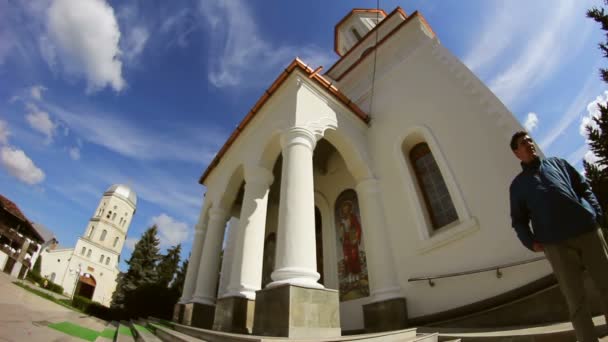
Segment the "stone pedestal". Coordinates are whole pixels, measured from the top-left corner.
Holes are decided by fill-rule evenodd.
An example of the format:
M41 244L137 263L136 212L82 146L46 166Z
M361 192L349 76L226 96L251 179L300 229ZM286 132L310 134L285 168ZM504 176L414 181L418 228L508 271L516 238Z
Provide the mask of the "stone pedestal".
M175 323L182 324L183 319L184 315L184 310L185 304L176 303L174 306L174 308L172 320Z
M363 305L364 323L365 330L369 333L405 329L407 326L407 311L406 300L403 298L388 299L390 300L381 301Z
M215 306L200 303L192 302L184 305L184 310L183 315L182 324L205 329L211 329L213 325Z
M339 308L339 291L326 289L314 289L286 284L256 291L256 299L253 334L265 336L277 336L293 338L324 338L337 337L341 335Z
M242 297L226 297L218 300L216 304L215 312L215 316L213 324L213 330L244 334L251 334L253 325L255 301Z

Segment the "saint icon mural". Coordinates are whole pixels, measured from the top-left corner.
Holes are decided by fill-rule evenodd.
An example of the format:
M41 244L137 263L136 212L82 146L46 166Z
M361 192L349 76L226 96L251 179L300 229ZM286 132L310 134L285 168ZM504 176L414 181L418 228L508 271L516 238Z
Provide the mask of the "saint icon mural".
M355 190L349 189L341 193L336 201L335 214L337 233L338 268L340 288L340 300L345 301L365 297L369 295L369 290L365 250L362 237L362 230L357 197Z

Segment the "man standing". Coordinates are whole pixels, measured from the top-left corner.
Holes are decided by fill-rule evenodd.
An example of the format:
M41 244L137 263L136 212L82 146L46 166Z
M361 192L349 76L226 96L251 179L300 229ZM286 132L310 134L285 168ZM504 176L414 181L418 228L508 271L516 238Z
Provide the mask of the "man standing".
M521 160L522 172L516 176L510 187L510 198L512 225L522 243L529 249L536 252L544 252L552 267L568 306L572 323L578 340L583 342L598 341L595 331L583 284L583 268L587 270L600 293L605 316L608 322L608 247L599 227L602 217L601 209L587 182L567 161L557 158L540 159L533 142L526 132L521 131L514 134L510 143L511 148L517 158Z

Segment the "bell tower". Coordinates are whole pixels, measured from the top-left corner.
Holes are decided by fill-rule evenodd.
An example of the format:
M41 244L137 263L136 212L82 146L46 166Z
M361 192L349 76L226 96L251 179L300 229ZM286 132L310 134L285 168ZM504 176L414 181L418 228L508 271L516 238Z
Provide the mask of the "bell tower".
M384 10L374 9L354 9L349 13L336 25L334 30L335 38L334 50L339 56L343 56L377 25L381 21L387 16L386 12Z

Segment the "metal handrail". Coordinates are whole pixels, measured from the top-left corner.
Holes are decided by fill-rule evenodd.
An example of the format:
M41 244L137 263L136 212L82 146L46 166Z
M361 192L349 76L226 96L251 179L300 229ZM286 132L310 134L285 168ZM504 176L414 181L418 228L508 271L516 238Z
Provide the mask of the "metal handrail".
M503 273L499 270L503 269L521 265L530 263L546 259L545 255L531 259L522 261L508 263L479 269L461 272L442 274L444 275L418 277L410 278L409 277L408 282L427 281L432 288L435 284L432 280L443 278L455 277L485 272L492 271L496 271L496 277L501 278Z

